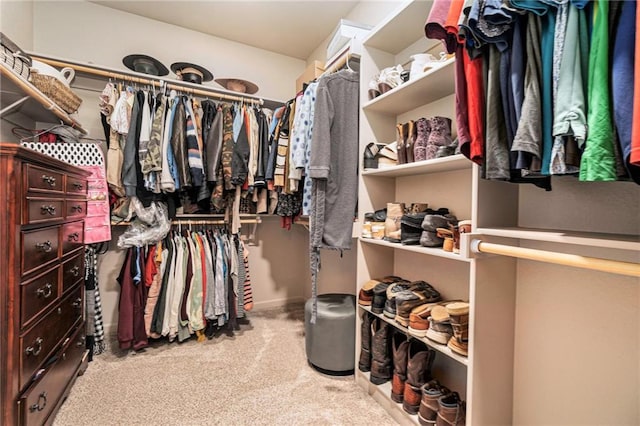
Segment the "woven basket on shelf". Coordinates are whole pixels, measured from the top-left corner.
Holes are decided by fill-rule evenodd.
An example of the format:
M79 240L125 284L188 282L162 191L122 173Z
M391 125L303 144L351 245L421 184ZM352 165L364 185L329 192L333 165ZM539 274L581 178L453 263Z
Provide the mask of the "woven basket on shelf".
M51 76L42 75L32 70L29 79L33 85L37 88L65 111L70 114L77 111L83 100L77 96L72 90L56 78Z

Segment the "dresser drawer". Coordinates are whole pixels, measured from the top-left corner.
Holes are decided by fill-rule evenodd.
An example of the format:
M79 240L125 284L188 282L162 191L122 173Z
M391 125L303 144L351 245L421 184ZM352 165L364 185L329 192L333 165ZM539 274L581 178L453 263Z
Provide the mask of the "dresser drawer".
M68 290L72 288L76 283L84 278L84 251L81 251L80 253L62 264L62 292L63 294Z
M62 252L63 256L75 250L83 245L84 237L84 223L81 221L64 224L62 227L62 233L61 237L62 247Z
M26 189L30 192L43 192L60 194L64 194L64 174L29 164L25 165L27 181Z
M34 318L34 317L59 299L59 287L58 282L59 270L59 266L55 266L47 271L32 279L21 284L21 297L20 301L21 305L21 326L25 328Z
M87 202L82 200L66 199L66 218L81 218L87 215Z
M65 208L63 199L55 199L32 197L26 197L26 207L24 210L23 224L34 224L63 218Z
M64 393L68 383L73 380L83 359L85 351L84 334L84 327L79 327L61 351L55 355L56 360L48 367L39 380L26 390L20 398L20 416L22 425L40 425L44 424Z
M78 286L68 297L64 298L60 304L51 311L20 338L20 352L21 356L20 369L20 388L28 383L35 372L50 355L53 350L57 348L63 338L67 335L74 325L82 319L83 297L82 286Z
M59 236L60 226L55 226L31 231L21 231L21 250L22 276L38 268L55 261L58 257Z
M85 179L80 178L72 176L67 176L66 183L66 193L71 194L86 195L88 187Z

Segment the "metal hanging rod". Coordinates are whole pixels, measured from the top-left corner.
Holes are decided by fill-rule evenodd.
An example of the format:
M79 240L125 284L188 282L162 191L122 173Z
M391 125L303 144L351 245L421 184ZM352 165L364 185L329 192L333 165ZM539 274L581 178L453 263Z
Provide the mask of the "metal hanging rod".
M104 77L116 80L124 80L139 84L160 87L165 84L168 89L179 91L184 93L209 97L230 101L250 103L258 105L263 105L265 101L261 98L249 96L240 96L219 92L224 91L213 88L208 89L190 82L185 82L134 72L131 73L113 70L103 67L91 64L82 64L39 56L36 54L31 54L32 58L58 68L70 67L78 72Z
M172 226L183 225L227 225L231 223L222 219L204 220L187 220L181 219L172 221ZM240 224L258 224L263 222L260 218L254 218L252 219L240 219Z
M594 270L629 276L640 277L640 264L628 262L611 260L556 252L505 245L485 242L478 239L473 239L470 244L471 251L475 253L488 253L543 262Z

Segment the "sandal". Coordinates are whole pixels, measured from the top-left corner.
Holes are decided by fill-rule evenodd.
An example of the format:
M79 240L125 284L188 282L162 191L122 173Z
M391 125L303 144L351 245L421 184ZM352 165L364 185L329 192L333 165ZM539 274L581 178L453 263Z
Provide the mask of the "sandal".
M378 87L381 94L383 94L392 89L402 84L401 73L404 71L401 65L396 65L396 66L383 69L380 74L379 79L379 83Z
M372 78L369 83L368 88L368 94L369 100L372 100L381 94L379 88L380 74L375 74Z

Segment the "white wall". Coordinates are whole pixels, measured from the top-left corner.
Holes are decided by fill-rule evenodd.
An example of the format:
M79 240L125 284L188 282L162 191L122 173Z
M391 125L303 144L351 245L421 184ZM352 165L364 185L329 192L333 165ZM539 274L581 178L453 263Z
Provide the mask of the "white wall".
M248 79L260 87L258 94L267 98L287 100L292 94L291 84L304 69L304 61L168 24L91 3L72 1L55 1L51 2L36 2L34 8L34 51L80 61L94 63L126 70L122 62L123 57L136 53L146 54L156 58L168 68L174 62L191 62L205 67L216 77L230 77ZM215 83L210 82L206 84L218 87Z

